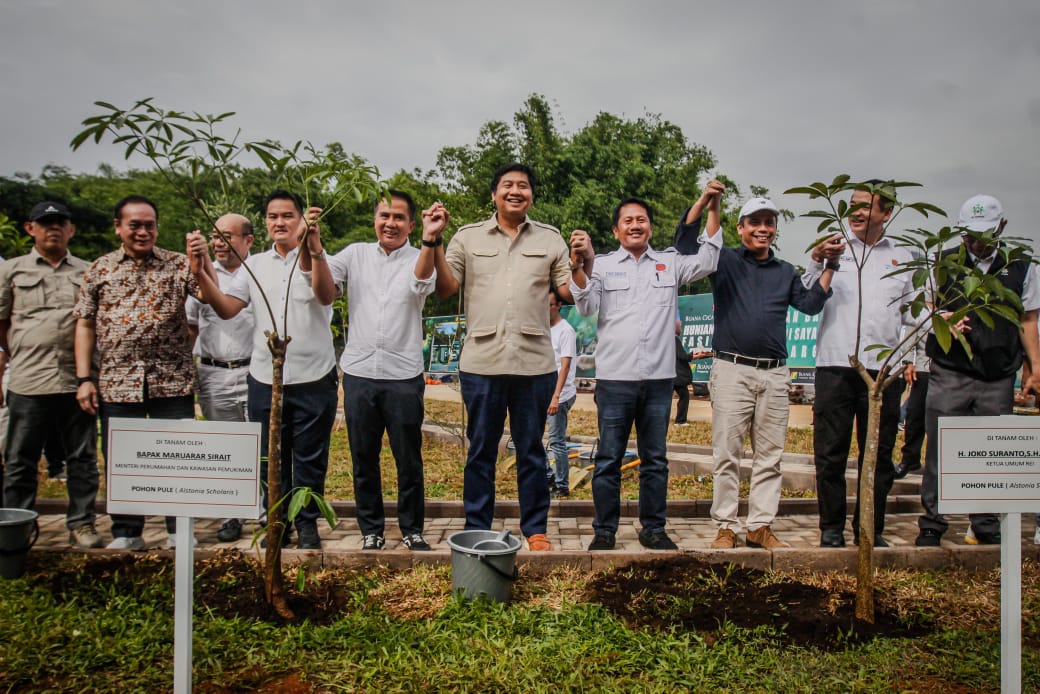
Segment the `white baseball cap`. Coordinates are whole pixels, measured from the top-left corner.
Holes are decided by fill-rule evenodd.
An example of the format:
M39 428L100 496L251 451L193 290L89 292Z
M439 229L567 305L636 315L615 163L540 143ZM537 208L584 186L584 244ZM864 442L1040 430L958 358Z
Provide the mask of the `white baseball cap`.
M757 212L765 210L772 212L779 216L779 210L776 206L770 199L762 197L755 197L746 201L740 211L738 219L742 219Z
M989 195L976 195L965 202L960 209L957 226L976 232L987 232L997 229L1004 217L1002 205L998 199Z

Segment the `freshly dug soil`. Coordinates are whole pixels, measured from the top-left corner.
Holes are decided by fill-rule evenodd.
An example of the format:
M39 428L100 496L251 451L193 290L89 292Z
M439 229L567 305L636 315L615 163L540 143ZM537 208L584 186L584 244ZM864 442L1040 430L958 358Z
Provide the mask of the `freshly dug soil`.
M920 617L913 624L897 617L880 591L876 595L876 621L872 624L855 620L853 592L829 590L758 570L726 565L708 564L688 556L676 556L595 574L586 589L586 599L603 605L634 628L673 629L699 632L708 643L716 641L725 623L749 629L771 626L780 645L793 644L829 650L880 637L911 637L933 632L937 625ZM76 569L51 563L35 565L37 558L30 556L30 570L38 574L43 585L56 597L104 606L113 590L126 595L155 589L157 582L175 580L172 559L148 554L125 554L72 558ZM195 606L227 618L255 619L277 624L286 623L263 599L264 591L259 564L238 551L227 551L195 562ZM307 620L315 624L329 624L350 610L352 597L361 587L360 580L370 581L373 568L363 570L342 569L308 572L302 590L297 591L291 575L286 577L287 590L294 623ZM538 581L538 572L524 572L521 580ZM373 569L391 577L394 569Z
M588 599L603 605L634 628L676 629L700 632L709 645L718 639L723 623L751 629L766 626L774 628L779 645L793 644L831 650L880 637L914 637L935 631L932 623L907 624L886 608L881 594L875 593L876 619L872 625L854 618L854 593L833 591L768 574L759 570L705 563L691 557L679 556L634 565L598 575L589 585Z

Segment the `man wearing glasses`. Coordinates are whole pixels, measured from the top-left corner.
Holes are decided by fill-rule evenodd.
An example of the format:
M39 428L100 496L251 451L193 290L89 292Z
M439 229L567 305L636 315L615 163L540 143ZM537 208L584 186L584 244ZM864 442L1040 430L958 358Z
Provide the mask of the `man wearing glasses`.
M247 410L248 393L247 380L253 344L254 323L252 306L247 306L232 319L222 320L213 308L190 296L186 305L189 324L195 328L197 335L194 352L200 357L197 366L199 404L205 419L212 421L248 421ZM220 289L225 292L238 274L245 273L241 263L248 255L254 241L253 226L247 217L237 214L228 214L219 218L215 224L220 233L210 234L210 243L215 258L214 267ZM234 542L241 537L241 521L235 517L224 521L216 534L220 542Z
M949 523L938 512L938 418L958 416L995 416L1011 414L1016 373L1025 362L1026 367L1021 390L1040 394L1040 349L1037 329L1040 290L1035 267L1027 256L1009 263L997 240L1007 224L1000 201L990 195L977 195L964 202L958 217L967 264L996 279L1021 299L1021 308L1003 303L1019 312L1020 327L998 316L993 317L991 327L971 313L956 326L973 349L971 357L956 340L947 353L943 351L934 335L928 335L926 350L932 361L926 403L926 460L920 496L925 513L919 517L918 546L939 546ZM1002 538L997 514L971 514L965 541L969 544L1000 544ZM945 296L957 295L949 282L939 292ZM955 311L963 302L958 299L946 307ZM944 255L959 253L959 248L944 250Z

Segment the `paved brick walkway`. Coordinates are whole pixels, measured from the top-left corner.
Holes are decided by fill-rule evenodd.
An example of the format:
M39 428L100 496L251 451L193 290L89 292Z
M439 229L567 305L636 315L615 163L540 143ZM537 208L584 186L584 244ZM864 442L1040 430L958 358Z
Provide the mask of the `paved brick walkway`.
M707 502L676 501L671 504L668 529L681 551L711 561L731 561L759 568L798 568L854 570L856 549L851 543L851 530L845 531L849 546L843 550L819 548L815 500L783 500L781 513L773 527L778 536L791 544L792 548L773 551L740 547L734 550L718 551L707 548L717 532L707 515ZM321 565L366 565L380 563L403 567L418 562L447 562L451 556L446 537L464 528L460 502L431 502L424 535L435 551L428 553L412 553L400 545L400 534L393 522L387 523L387 547L381 552L360 552L361 535L353 515L353 504L336 504L340 520L335 530L321 524L322 551L287 551L287 561L302 560ZM635 502L627 502L617 537L619 547L613 552L590 552L585 549L592 540L591 501L564 501L554 502L547 532L556 549L549 553L533 553L523 549L519 554L519 562L546 565L565 564L588 568L650 560L663 554L643 548L637 541L638 522L634 516ZM927 568L954 565L974 569L989 570L999 564L999 546L969 546L963 540L968 524L966 516L950 516L951 526L940 548L915 548L917 529L916 497L897 497L889 501L895 509L912 511L888 514L885 536L891 547L875 551L878 566ZM70 547L63 519L54 500L41 505L40 534L36 550L68 551ZM199 556L228 546L250 552L251 524L247 524L243 539L231 544L219 543L214 536L221 522L207 519L195 521ZM149 517L143 534L149 550L165 550L166 534L162 517ZM1032 514L1022 514L1023 558L1040 559L1040 548L1032 543L1035 524ZM506 527L519 533L519 519L515 501L502 501L498 507L502 517L495 520L494 529ZM96 526L107 540L110 536L110 519L101 515ZM388 518L395 517L392 503L387 508Z

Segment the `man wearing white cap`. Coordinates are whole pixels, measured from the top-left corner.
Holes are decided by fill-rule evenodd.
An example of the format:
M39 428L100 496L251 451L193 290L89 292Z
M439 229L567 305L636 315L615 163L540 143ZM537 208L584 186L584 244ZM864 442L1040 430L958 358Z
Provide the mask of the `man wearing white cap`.
M740 247L721 249L717 271L710 276L715 307L714 358L710 383L713 412L714 495L711 516L719 528L712 549L731 549L737 545L740 464L746 436L750 430L753 455L747 522L747 546L771 549L790 546L776 537L771 527L777 512L781 489L780 461L784 446L789 415L786 328L787 308L791 306L808 315L819 314L829 296L833 269L826 267L820 277L807 288L793 265L776 257L771 247L776 238L779 209L767 198L754 196L740 210L737 228L741 241ZM724 190L721 183L710 181L698 203L689 209L677 228L675 243L680 252L692 252L700 214L705 198L721 197ZM845 245L839 241L826 245L827 257L838 258Z
M924 513L919 519L918 546L938 546L949 524L937 509L937 431L939 417L964 416L996 416L1012 413L1015 376L1024 359L1029 367L1022 385L1023 391L1040 394L1040 350L1037 327L1040 292L1035 267L1027 257L1008 262L997 240L1007 224L1000 201L991 196L978 194L965 202L958 216L967 264L996 279L1021 299L1020 326L991 313L992 328L972 312L957 326L971 347L971 357L956 340L948 352L942 351L934 334L928 336L926 351L932 362L926 406L927 445L921 496ZM1001 540L999 521L995 514L971 514L966 541L970 544L999 544ZM955 293L949 281L938 293L948 297ZM964 302L956 299L946 307L956 311ZM944 250L944 256L958 253L960 248ZM1007 301L1006 306L1018 309Z

